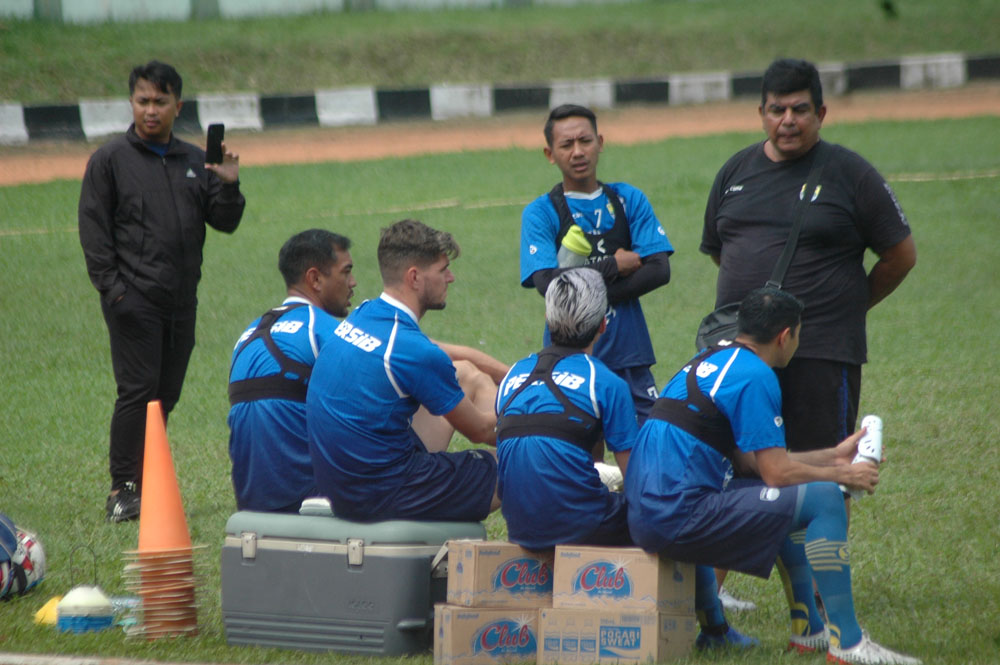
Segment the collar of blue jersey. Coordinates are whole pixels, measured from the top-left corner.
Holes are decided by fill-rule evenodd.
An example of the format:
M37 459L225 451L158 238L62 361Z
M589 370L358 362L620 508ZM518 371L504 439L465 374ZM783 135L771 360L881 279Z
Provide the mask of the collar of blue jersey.
M397 299L384 292L382 292L379 297L380 299L404 312L409 315L413 322L419 325L419 321L415 313L406 305Z
M300 296L288 296L281 304L284 305L296 303L301 303L307 305L313 305L313 303L306 299Z
M581 200L594 200L603 194L603 187L599 186L596 190L590 193L579 192L575 191L564 191L564 197Z

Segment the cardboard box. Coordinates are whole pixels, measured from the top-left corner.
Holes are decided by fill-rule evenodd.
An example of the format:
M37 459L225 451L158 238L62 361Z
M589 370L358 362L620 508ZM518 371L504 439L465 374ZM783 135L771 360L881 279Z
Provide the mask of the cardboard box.
M535 664L537 660L537 644L538 610L533 608L470 608L437 603L435 607L434 632L434 665L492 665Z
M680 615L694 614L694 566L644 552L638 547L556 546L555 553L552 607L566 609L635 610L654 610Z
M691 650L698 631L698 624L694 615L673 615L652 610L638 611L606 611L554 609L539 609L539 640L538 665L582 665L626 663L661 663L687 656Z
M510 542L453 540L448 542L448 569L447 604L471 607L509 607L514 608L551 607L553 578L553 551L532 552Z

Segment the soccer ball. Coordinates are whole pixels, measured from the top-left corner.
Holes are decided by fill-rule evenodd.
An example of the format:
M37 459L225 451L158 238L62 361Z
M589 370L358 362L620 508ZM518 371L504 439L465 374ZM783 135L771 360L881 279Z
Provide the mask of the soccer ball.
M11 583L11 573L9 561L0 561L0 599L5 598L8 594Z
M35 534L17 527L13 523L7 516L0 513L0 598L17 595L22 595L30 590L43 580L46 568L45 552Z
M19 547L12 560L12 566L20 566L23 576L20 588L13 587L19 581L16 575L11 592L23 595L39 584L44 578L46 570L46 560L43 547L34 533L17 528L17 536Z
M10 591L13 577L12 573L11 560L18 547L18 542L16 534L16 528L11 520L5 515L0 512L0 598L5 598Z

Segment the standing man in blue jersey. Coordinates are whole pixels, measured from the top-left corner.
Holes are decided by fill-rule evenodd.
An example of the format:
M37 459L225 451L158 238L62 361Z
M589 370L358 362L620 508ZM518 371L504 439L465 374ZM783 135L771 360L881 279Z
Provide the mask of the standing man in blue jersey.
M624 474L637 431L633 404L628 385L590 353L606 327L607 295L603 279L597 271L578 267L557 275L550 283L545 295L546 322L553 344L515 364L499 387L497 441L499 464L498 490L510 540L530 549L547 549L559 544L630 545L624 496L619 492L610 492L602 483L591 456L595 443L603 437Z
M654 378L650 370L655 358L639 297L667 283L670 278L669 257L673 249L647 198L641 191L626 183L602 184L597 177L597 167L604 139L598 132L596 118L590 109L576 105L562 105L551 110L544 128L546 158L560 169L562 180L551 191L531 202L522 212L520 259L521 286L536 288L543 297L550 281L564 269L583 263L600 272L606 284L609 304L607 328L594 348L594 355L629 384L640 422L644 420L657 394ZM546 331L544 344L550 343Z
M239 338L233 351L229 389L231 407L228 419L230 429L229 452L232 463L232 480L238 508L242 510L297 512L303 499L316 493L306 427L306 391L316 358L333 337L339 321L333 317L347 317L355 283L349 238L321 229L311 229L292 236L279 250L278 267L286 283L287 297L281 304L254 321Z
M639 433L625 480L630 532L635 542L646 550L696 564L696 606L703 629L696 643L702 647L757 644L728 626L718 599L714 566L767 578L776 560L790 605L791 629L789 648L801 651L827 651L829 662L917 664L921 661L890 650L872 641L858 624L853 604L845 506L839 484L872 492L879 479L878 467L867 463L851 464L863 429L830 448L790 454L786 449L782 412L782 393L773 369L786 366L798 348L803 304L791 294L773 288L756 289L740 302L736 342L704 349L668 382ZM828 619L826 625L815 607L813 579L821 594ZM733 480L734 470L742 471L747 478Z
M319 493L330 498L336 516L359 520L402 519L468 521L481 520L500 505L496 495L497 459L491 450L444 451L449 441L427 442L415 430L413 417L422 405L431 416L441 416L471 442L494 445L496 418L492 409L497 387L489 381L473 392L463 392L448 354L421 331L418 323L427 311L445 309L448 285L455 280L449 265L460 249L451 234L430 228L419 221L406 219L383 230L378 247L378 259L384 292L376 299L364 302L336 328L332 342L319 352L307 393L307 423L313 467Z
M126 132L95 151L87 164L79 201L79 234L90 279L100 295L100 303L109 334L112 366L118 393L111 419L109 459L111 490L105 504L106 520L117 523L139 517L147 403L159 399L165 420L178 401L195 340L197 296L207 226L229 234L238 227L246 203L239 187L239 157L225 148L222 164L206 164L203 149L178 139L171 130L182 108L182 79L169 64L155 61L133 68L128 83L134 122Z

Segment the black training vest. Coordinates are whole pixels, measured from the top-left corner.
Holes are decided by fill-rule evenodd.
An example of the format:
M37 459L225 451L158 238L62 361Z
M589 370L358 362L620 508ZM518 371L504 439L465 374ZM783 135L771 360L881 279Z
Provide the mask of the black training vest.
M522 436L546 436L556 438L580 447L589 454L603 435L603 427L600 420L574 404L552 379L552 372L556 363L563 358L583 352L579 349L556 346L550 346L539 352L536 364L526 379L505 402L499 413L497 428L497 441ZM503 414L513 399L529 386L540 379L564 408L562 413Z
M734 347L747 348L742 344L735 343L725 346L713 346L706 349L691 361L686 379L687 399L683 400L661 397L655 401L648 417L668 422L678 427L714 449L732 461L737 449L731 423L718 409L712 400L703 393L697 384L697 370L701 363L717 352Z
M277 374L234 381L229 384L229 396L231 405L246 402L268 399L282 399L299 402L306 402L307 382L311 375L311 366L291 359L281 351L271 337L270 329L282 315L299 307L306 306L304 302L275 307L264 314L255 330L237 349L234 359L255 339L262 339L271 355L280 366L281 372ZM288 377L293 374L295 378Z
M614 189L608 185L598 182L614 211L614 223L608 231L599 235L586 234L591 243L592 250L589 256L589 262L608 256L613 256L618 248L629 250L632 248L630 231L627 217L620 199ZM575 223L565 198L563 187L563 183L559 183L549 192L548 196L557 213L560 222L560 226L556 241L556 247L560 247L564 237Z

